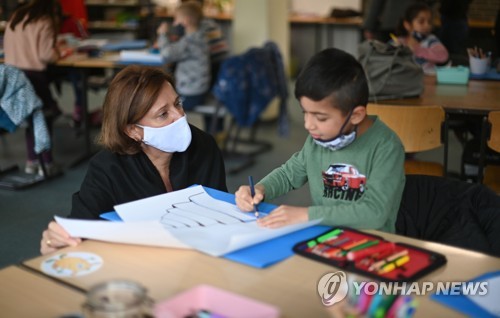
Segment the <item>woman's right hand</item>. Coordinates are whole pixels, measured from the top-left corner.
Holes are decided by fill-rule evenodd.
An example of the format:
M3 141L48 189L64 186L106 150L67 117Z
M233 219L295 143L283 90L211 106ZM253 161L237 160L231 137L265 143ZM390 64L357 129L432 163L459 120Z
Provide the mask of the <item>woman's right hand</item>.
M264 198L264 194L265 190L263 185L257 184L255 187L255 195L252 199L250 187L246 185L239 188L235 193L235 200L237 205L240 210L248 212L254 211L256 205L260 203Z
M61 248L68 246L76 246L83 241L79 238L74 238L69 235L59 224L52 220L49 224L47 229L43 233L42 238L40 244L40 251L42 255L53 252Z

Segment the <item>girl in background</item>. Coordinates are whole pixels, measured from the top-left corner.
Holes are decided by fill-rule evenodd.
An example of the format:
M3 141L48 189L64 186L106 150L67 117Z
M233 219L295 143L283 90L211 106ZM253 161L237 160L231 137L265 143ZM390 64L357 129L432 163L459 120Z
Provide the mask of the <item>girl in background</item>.
M437 37L432 32L432 15L431 8L424 3L415 3L407 9L399 27L397 41L401 44L408 46L413 52L417 63L421 65L426 74L435 73L435 65L445 63L448 59L449 55L447 50Z
M5 63L16 67L22 70L30 81L34 88L36 93L43 103L43 109L49 129L51 131L51 122L62 113L50 90L47 69L48 64L57 61L61 56L60 52L56 45L56 38L59 28L59 21L55 11L56 0L32 0L20 6L13 13L5 29L4 44ZM26 135L28 158L25 170L28 173L40 173L39 164L34 149L34 138L32 130L28 129ZM60 173L59 167L53 164L51 151L47 151L41 154L49 175L55 175Z

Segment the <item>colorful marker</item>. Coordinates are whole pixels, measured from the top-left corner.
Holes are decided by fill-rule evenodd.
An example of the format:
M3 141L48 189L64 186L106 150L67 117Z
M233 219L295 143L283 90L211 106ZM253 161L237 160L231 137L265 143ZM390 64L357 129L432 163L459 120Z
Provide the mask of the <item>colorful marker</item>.
M368 270L371 271L378 269L379 269L384 265L399 258L403 256L408 255L408 250L405 249L386 258L371 265Z
M342 246L341 251L339 251L337 256L340 257L341 257L345 256L345 252L346 253L352 249L357 246L359 246L368 242L368 239L364 238L366 239L364 239L357 241L345 246Z
M374 246L368 247L361 250L352 250L347 253L347 259L350 261L356 261L364 258L369 256L376 255L380 253L388 254L385 253L389 252L389 254L393 254L395 247L395 243L391 242L382 242Z
M362 250L369 247L379 244L379 240L372 240L374 241L369 241L365 243L357 245L347 250L344 249L341 253L341 256L345 256L347 254L352 251L352 252Z
M378 274L385 274L394 270L395 269L400 267L405 264L409 262L410 258L409 255L405 255L405 256L399 258L387 264L383 265L383 266L380 270L379 268Z
M316 239L311 240L307 242L307 246L310 248L314 247L316 245L334 237L335 236L340 234L344 231L340 229L336 229L332 231L325 234L321 236Z

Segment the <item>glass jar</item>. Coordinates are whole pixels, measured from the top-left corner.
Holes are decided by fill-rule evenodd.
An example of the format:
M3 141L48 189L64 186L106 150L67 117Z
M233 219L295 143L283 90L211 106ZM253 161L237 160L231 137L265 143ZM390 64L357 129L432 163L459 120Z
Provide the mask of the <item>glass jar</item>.
M153 303L152 299L148 297L146 288L135 282L126 280L112 280L93 286L88 292L86 302L82 305L83 313L86 318L141 318L152 317Z

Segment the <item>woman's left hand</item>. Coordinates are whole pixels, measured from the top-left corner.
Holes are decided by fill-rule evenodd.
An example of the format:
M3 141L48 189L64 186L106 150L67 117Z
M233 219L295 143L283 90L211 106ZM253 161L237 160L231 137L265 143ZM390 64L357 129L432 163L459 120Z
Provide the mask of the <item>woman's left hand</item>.
M308 215L308 207L299 207L293 206L281 205L270 213L269 215L257 220L258 225L268 228L278 228L283 226L290 225L298 223L307 222L309 218Z

